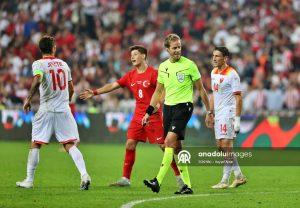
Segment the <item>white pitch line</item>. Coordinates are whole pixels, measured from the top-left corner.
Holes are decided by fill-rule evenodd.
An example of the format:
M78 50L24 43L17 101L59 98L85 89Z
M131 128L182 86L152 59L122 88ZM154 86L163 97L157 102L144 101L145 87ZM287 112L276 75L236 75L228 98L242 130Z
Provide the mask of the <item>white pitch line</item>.
M300 193L300 191L289 191L285 192L251 192L233 193L209 193L205 194L187 195L174 196L166 197L159 197L147 199L139 200L132 201L128 203L121 206L121 208L131 208L139 204L152 201L158 201L165 200L182 198L201 197L216 196L231 195L235 194L244 195L248 195L255 194L253 195L260 194L271 194L276 193L281 194L285 194Z

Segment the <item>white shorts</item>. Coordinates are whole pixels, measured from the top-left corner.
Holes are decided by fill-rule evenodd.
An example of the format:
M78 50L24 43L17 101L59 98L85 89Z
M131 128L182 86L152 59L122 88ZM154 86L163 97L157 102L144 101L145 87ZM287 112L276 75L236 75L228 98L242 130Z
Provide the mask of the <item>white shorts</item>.
M215 118L215 122L214 126L215 136L216 139L234 139L236 136L234 129L234 118L226 117L217 117L219 118Z
M77 125L75 120L70 110L65 112L52 112L39 110L35 115L32 125L32 141L40 144L49 143L52 135L54 134L56 138L59 142L64 144L70 142L79 142L79 137Z

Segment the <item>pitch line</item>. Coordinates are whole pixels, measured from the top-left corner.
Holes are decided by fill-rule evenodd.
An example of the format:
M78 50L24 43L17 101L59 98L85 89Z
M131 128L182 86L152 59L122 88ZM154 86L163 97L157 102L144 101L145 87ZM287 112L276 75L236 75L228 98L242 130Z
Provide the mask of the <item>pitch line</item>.
M145 199L141 200L137 200L129 202L128 203L121 206L121 208L131 208L139 204L152 201L159 201L173 199L186 198L199 197L218 196L230 195L235 194L244 195L268 194L272 194L276 193L281 194L285 194L300 193L300 191L288 191L284 192L251 192L233 193L209 193L205 194L187 195L176 196L164 197L160 197Z

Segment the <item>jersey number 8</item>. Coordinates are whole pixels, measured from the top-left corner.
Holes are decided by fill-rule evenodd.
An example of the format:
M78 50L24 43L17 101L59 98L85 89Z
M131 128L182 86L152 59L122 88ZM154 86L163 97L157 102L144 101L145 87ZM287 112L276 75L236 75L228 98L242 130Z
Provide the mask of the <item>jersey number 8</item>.
M141 88L140 90L139 88L138 93L139 98L143 98L143 92Z

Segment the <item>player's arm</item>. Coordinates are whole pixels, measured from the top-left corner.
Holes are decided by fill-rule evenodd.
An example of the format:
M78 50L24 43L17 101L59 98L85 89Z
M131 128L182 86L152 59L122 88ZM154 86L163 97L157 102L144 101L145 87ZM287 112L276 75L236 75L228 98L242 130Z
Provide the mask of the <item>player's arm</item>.
M234 94L234 95L236 102L236 116L240 117L241 116L242 106L242 97L241 93L237 93L239 94Z
M31 101L33 97L37 91L40 85L41 81L41 76L42 75L38 74L34 76L33 79L30 90L29 91L28 95L24 102L23 109L26 112L30 111L31 107Z
M234 121L234 129L236 133L239 133L240 129L240 119L242 108L242 96L240 92L238 93L234 93L234 97L236 101L236 113Z
M237 135L238 132L239 134L240 128L240 119L242 108L242 97L241 90L240 79L238 75L235 71L232 72L235 72L231 74L232 76L232 87L233 95L235 99L236 103L236 109L234 121L234 129Z
M68 82L68 86L69 96L69 102L71 102L72 96L73 98L74 90L74 85L72 80Z
M206 124L207 127L209 128L213 128L214 125L214 97L212 93L209 97L209 104L211 111L210 115L213 117L213 118L212 120L208 120Z
M209 104L210 108L211 109L213 114L214 114L214 99L213 92L210 96L209 100Z
M94 96L110 92L117 89L121 87L119 83L118 82L115 82L107 84L100 88L94 90L90 89L86 89L85 91L80 94L80 99L86 100Z

